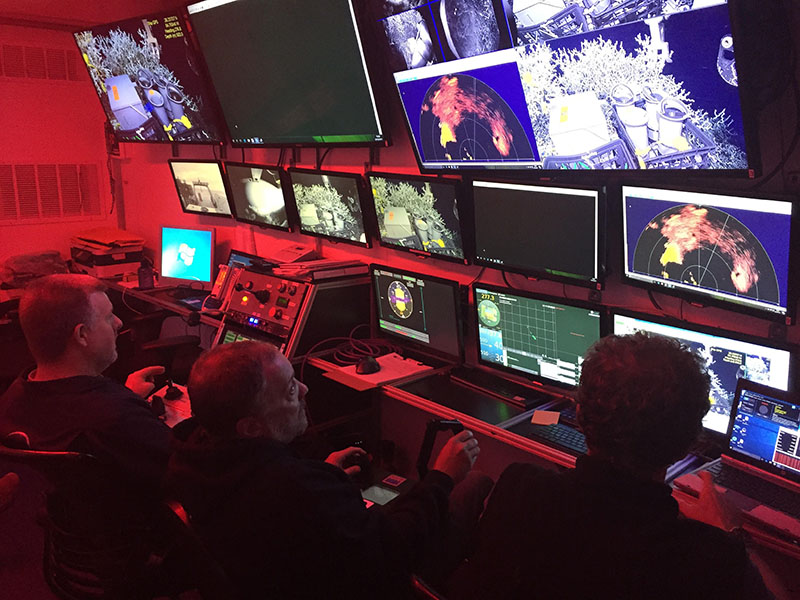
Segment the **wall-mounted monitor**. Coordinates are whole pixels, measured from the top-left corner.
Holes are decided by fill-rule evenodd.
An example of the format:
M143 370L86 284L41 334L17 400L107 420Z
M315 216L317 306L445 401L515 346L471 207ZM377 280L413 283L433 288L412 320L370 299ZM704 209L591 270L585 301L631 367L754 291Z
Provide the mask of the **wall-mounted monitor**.
M518 376L544 383L572 389L578 385L584 355L590 346L601 337L603 331L602 314L600 307L577 301L530 294L499 287L477 284L473 286L474 313L478 334L480 364L507 370Z
M718 193L703 193L685 190L645 187L622 186L624 275L629 282L650 286L657 290L686 295L694 299L780 319L791 319L796 302L796 278L791 277L793 201L769 199L759 195L737 196Z
M396 174L369 172L366 178L373 199L381 244L387 246L459 261L465 263L458 203L461 194L461 185L457 180L427 178Z
M217 161L170 159L169 164L178 195L183 211L187 213L213 216L230 217L231 213L227 191L223 180L221 163Z
M293 200L298 213L301 233L369 247L371 244L365 230L362 199L362 177L358 174L316 170L289 169L287 173Z
M180 284L207 290L211 288L214 266L215 237L214 230L165 227L161 227L161 284L172 285Z
M94 27L74 34L76 41L104 110L118 140L124 141L203 143L220 143L224 139L208 84L201 66L201 61L188 37L188 28L179 10Z
M282 177L282 172L279 168L256 164L237 163L225 161L224 165L230 200L230 205L235 220L260 226L285 230L290 230L287 214Z
M703 420L704 429L721 434L727 433L733 399L738 379L743 378L787 391L790 381L791 353L787 348L733 333L716 331L693 325L687 326L683 323L673 325L662 319L654 320L650 317L645 317L616 313L612 317L614 334L623 335L644 331L676 339L697 352L704 359L711 381L710 398L711 408Z
M754 117L748 117L748 95L740 92L729 6L724 0L688 0L611 2L598 0L529 2L485 1L478 8L465 0L421 2L380 2L373 5L374 26L382 43L382 60L390 65L420 168L425 171L502 169L589 170L718 170L746 172L748 168L758 168Z
M351 0L309 0L302 2L286 2L275 0L206 0L188 6L189 16L210 72L233 143L239 146L266 145L384 145L386 140L366 66L361 40Z
M460 306L458 282L379 265L371 265L371 276L373 284L373 297L378 333L401 340L412 346L434 353L439 357L458 362L462 358Z
M537 277L560 280L574 284L602 288L604 272L604 196L599 190L485 181L475 180L472 184L474 220L475 263Z

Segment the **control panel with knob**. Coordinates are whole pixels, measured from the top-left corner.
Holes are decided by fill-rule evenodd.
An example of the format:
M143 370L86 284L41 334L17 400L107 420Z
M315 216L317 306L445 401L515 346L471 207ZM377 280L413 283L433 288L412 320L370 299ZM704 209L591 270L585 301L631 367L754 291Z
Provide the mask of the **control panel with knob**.
M283 339L287 339L296 321L309 283L295 281L263 273L245 271L241 274L232 294L231 299L226 311L227 318L233 321Z

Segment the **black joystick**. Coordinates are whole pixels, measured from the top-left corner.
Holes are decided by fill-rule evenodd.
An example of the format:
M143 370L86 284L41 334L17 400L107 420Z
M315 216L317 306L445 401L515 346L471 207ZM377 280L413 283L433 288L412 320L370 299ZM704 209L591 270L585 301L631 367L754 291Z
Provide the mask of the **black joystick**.
M183 394L181 390L173 384L172 380L168 380L168 386L164 394L164 399L169 400L176 400L182 397Z

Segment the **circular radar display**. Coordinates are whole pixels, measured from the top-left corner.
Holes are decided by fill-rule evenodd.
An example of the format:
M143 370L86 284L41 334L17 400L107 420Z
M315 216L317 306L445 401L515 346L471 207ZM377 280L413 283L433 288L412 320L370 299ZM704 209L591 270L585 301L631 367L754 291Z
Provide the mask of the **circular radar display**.
M481 323L488 327L496 327L500 322L500 311L497 305L493 301L486 299L479 301L478 308L478 316Z
M512 161L535 160L534 152L519 120L507 103L497 92L485 83L470 75L459 74L439 77L428 89L422 104L420 116L420 134L422 150L425 159L429 161Z
M680 205L664 211L649 222L637 241L633 257L633 270L663 279L727 294L778 304L781 300L776 272L768 254L759 240L743 223L731 215L717 208L692 205Z
M401 282L394 281L388 285L388 298L391 309L399 318L406 319L412 315L413 309L413 298L407 286Z

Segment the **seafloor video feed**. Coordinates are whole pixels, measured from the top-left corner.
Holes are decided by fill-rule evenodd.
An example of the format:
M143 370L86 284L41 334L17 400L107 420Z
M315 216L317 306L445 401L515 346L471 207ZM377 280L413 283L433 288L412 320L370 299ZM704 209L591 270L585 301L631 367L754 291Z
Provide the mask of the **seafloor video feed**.
M222 136L215 121L215 116L208 102L207 88L201 76L199 59L185 35L185 28L179 15L167 14L152 18L137 19L98 27L75 34L76 40L106 114L120 141L165 141L211 143L220 141Z
M291 172L293 193L300 219L301 231L364 244L367 243L356 179L349 177Z
M720 4L699 10L670 14L542 43L518 47L520 75L534 131L534 137L545 168L556 169L630 168L653 169L745 169L748 165L744 144L744 130L735 73L727 5Z
M381 239L384 243L428 252L460 259L464 258L460 232L457 202L454 185L416 180L393 179L372 175L369 179L372 191Z
M226 164L227 175L231 193L234 211L237 219L249 222L283 228L288 228L288 222L284 196L279 171L254 165L238 165Z
M733 298L747 298L773 306L786 306L787 296L790 216L686 203L668 203L630 197L626 202L628 257L628 270L669 283L673 282L691 286L701 292L716 292Z
M215 214L230 216L231 213L219 165L215 162L171 162L170 165L181 202L185 211L190 212Z

